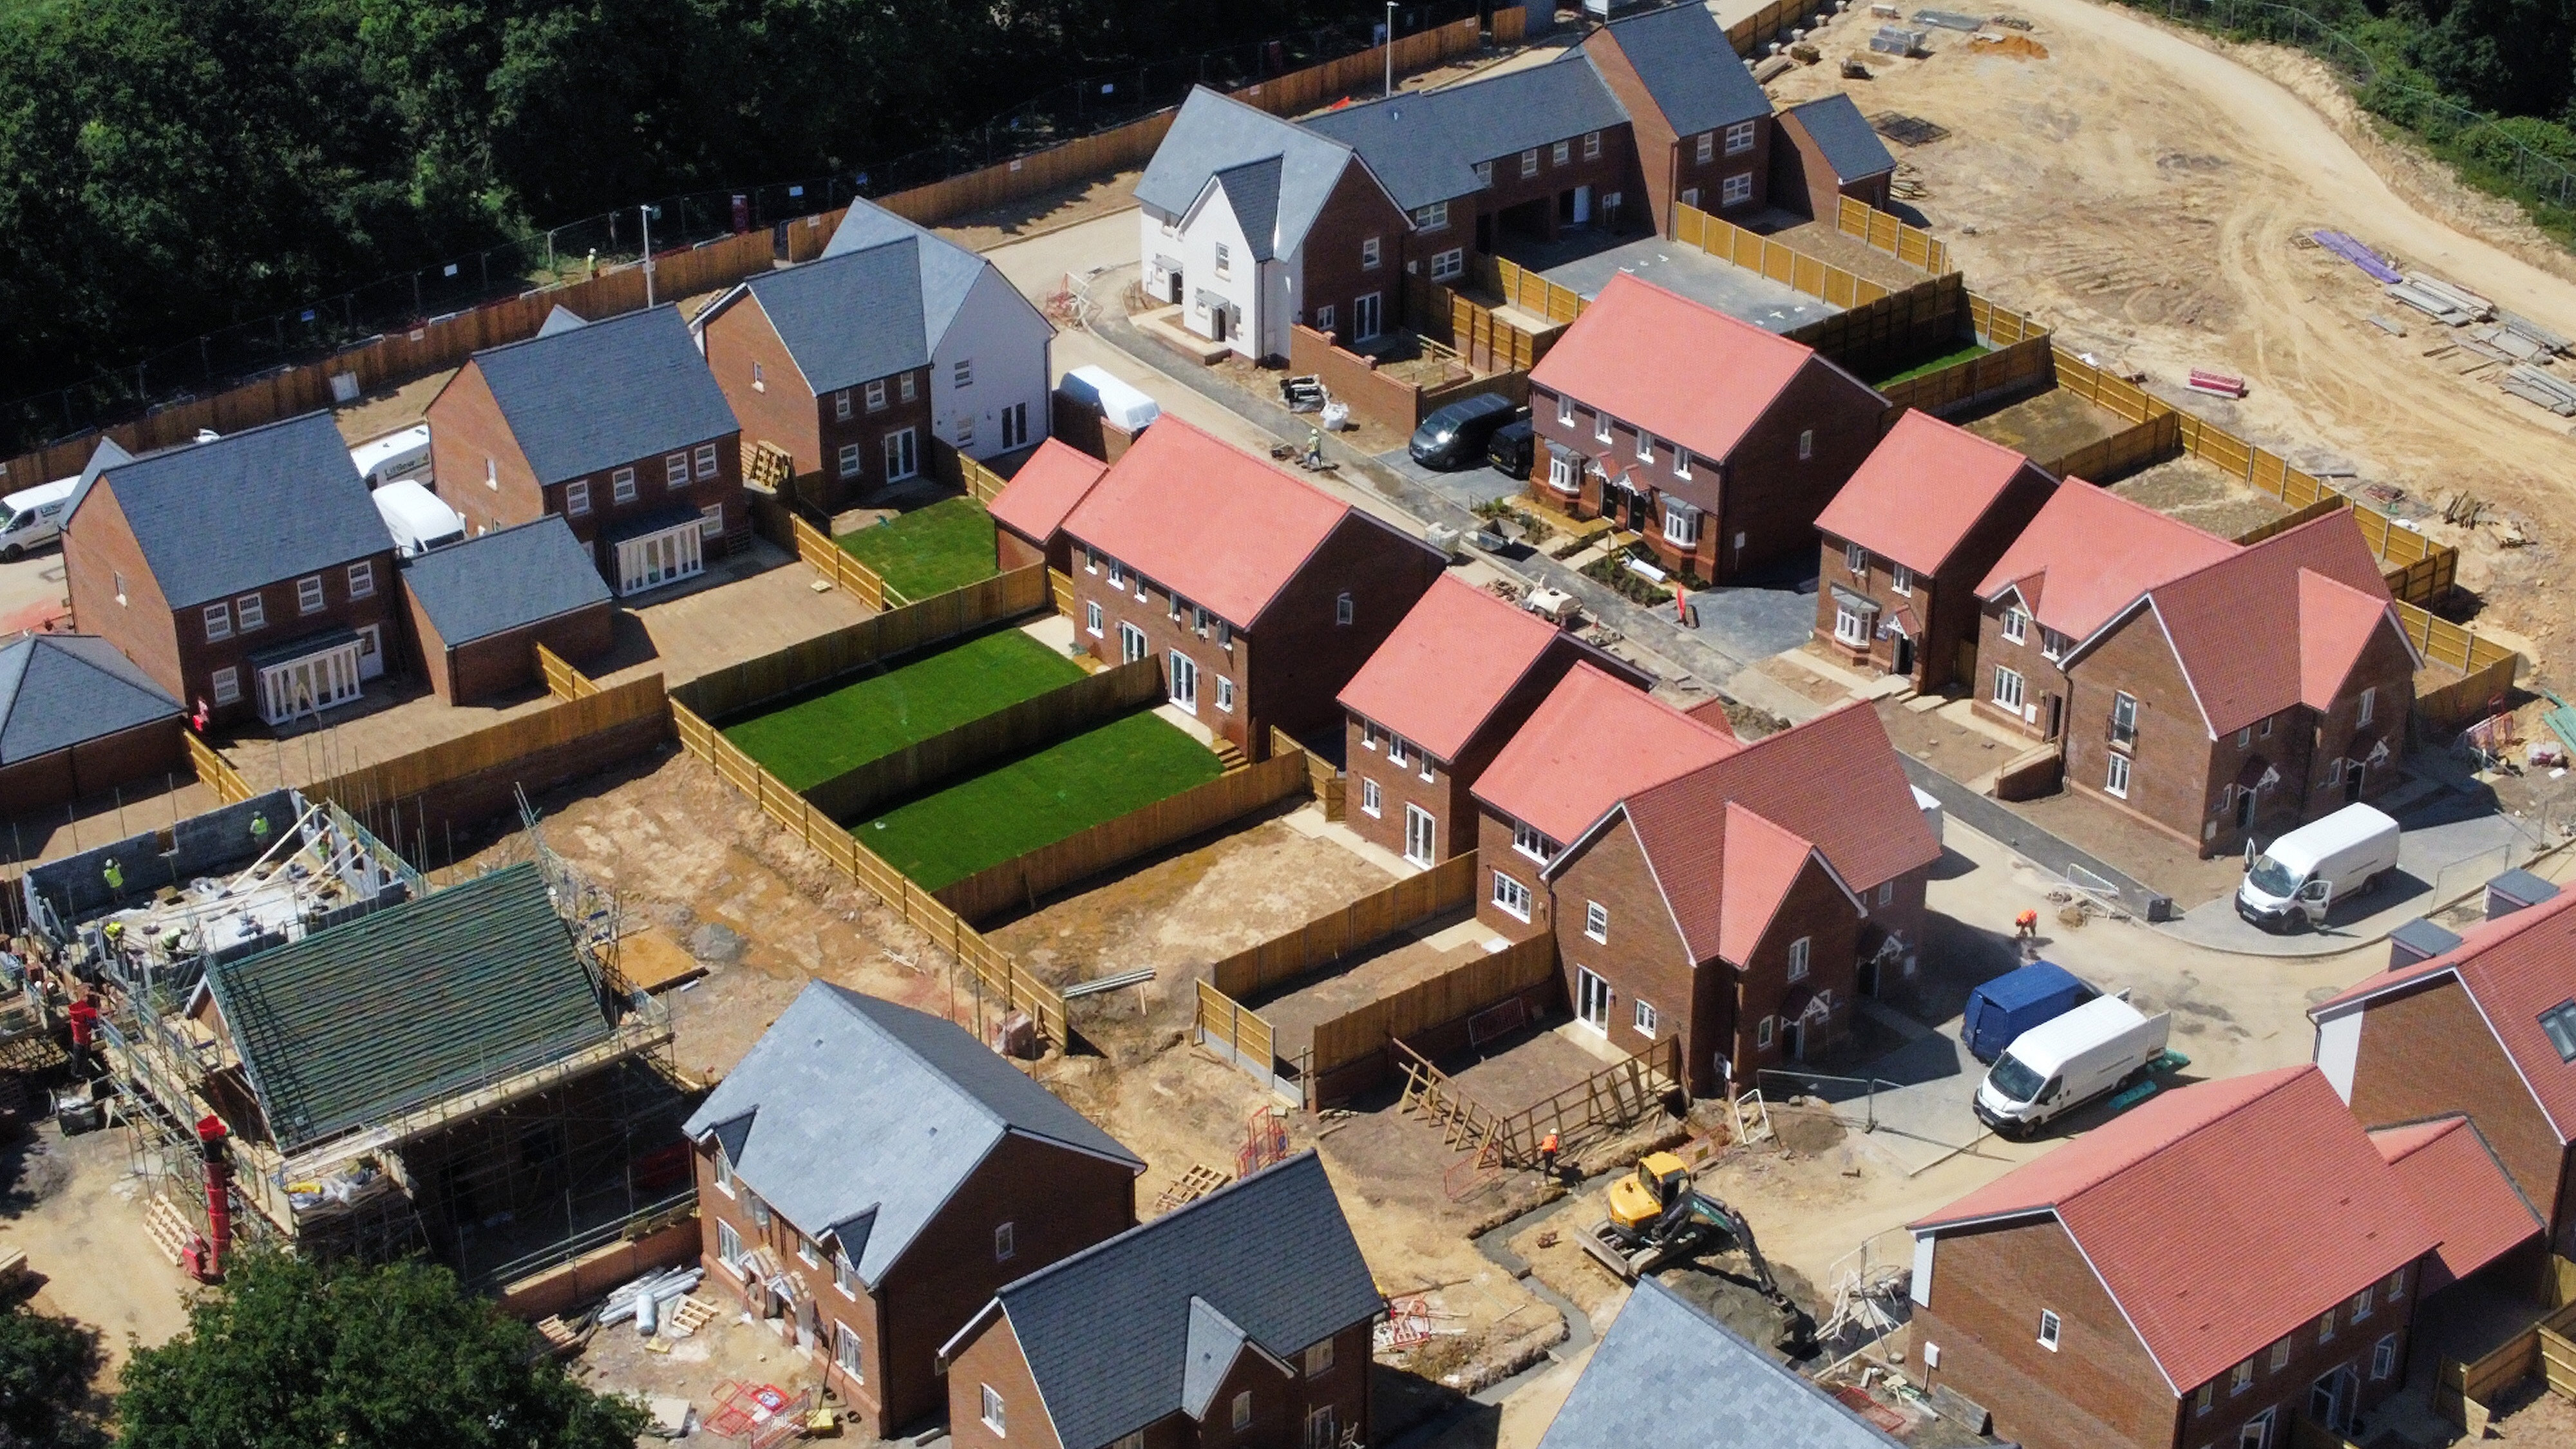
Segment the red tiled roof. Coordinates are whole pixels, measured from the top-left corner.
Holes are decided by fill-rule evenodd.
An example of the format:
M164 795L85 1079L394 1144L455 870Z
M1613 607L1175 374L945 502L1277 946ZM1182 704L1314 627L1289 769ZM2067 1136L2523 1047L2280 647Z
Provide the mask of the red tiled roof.
M1869 704L1855 702L1742 747L1719 761L1630 794L1625 806L1693 956L1701 961L1724 954L1735 929L1724 921L1732 827L1712 828L1731 818L1725 806L1740 804L1791 838L1813 844L1849 890L1864 896L1886 880L1939 859L1940 847L1925 821L1882 723Z
M1714 955L1730 962L1747 962L1786 896L1817 851L1813 844L1731 800L1723 809L1720 852L1723 862L1719 891L1714 892L1716 910ZM1693 956L1707 959L1694 945Z
M990 501L989 510L995 520L1043 546L1107 469L1108 465L1054 438L1048 438L1025 461L1006 487Z
M1738 738L1725 709L1725 699L1714 696L1684 711L1689 718L1724 734L1731 739Z
M1343 706L1420 746L1441 761L1455 760L1498 706L1560 635L1554 624L1446 574L1427 591L1338 696Z
M2429 1293L2465 1277L2545 1231L2545 1224L2514 1186L2466 1115L2380 1130L2368 1134L2383 1157L2390 1164L2441 1241L2434 1269L2428 1272L2420 1290Z
M2190 1086L2164 1094L2013 1171L1912 1226L1920 1231L2051 1211L2077 1244L2179 1395L2207 1382L2432 1249L2436 1235L2388 1165L2316 1067L2304 1065Z
M2025 607L2046 627L2077 641L2086 638L2147 590L2235 554L2237 546L2072 477L2061 485L1976 589L1980 598L1993 600L2008 587L2018 586Z
M2373 604L2389 624L2388 589L2351 512L2346 509L2285 531L2147 592L2214 737L2227 734L2302 702L2322 708L2351 670L2376 625L2358 621ZM2317 678L2332 681L2321 696L2310 697L2308 687Z
M1239 627L1249 627L1351 509L1286 472L1167 415L1154 423L1071 511L1062 526L1075 538Z
M2576 891L2564 891L2552 899L2470 928L2460 946L2426 961L2372 976L2310 1010L2311 1017L2321 1022L2361 1008L2374 998L2447 976L2459 979L2521 1075L2563 1145L2576 1137L2576 1063L2563 1060L2538 1022L2541 1014L2576 997Z
M1705 458L1724 459L1814 353L1809 348L1623 273L1613 278L1534 369L1532 384L1567 396Z
M1731 736L1693 719L1587 663L1577 663L1507 743L1473 786L1474 797L1510 818L1532 826L1560 844L1573 842L1625 795L1728 756L1743 747Z
M1908 410L1817 518L1817 528L1926 575L1938 570L2029 463L2022 454L1917 411Z

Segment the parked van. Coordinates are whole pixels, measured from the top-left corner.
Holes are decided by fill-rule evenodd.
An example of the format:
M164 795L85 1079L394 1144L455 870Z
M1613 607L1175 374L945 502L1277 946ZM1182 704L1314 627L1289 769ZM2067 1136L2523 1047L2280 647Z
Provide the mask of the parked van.
M60 536L65 514L79 480L75 476L0 497L0 562L16 562L35 548Z
M415 557L430 550L465 541L466 531L463 519L419 482L405 480L388 484L374 491L373 499L401 558Z
M361 444L350 451L351 461L372 490L402 480L431 481L431 435L429 426L424 423L389 433Z
M1100 414L1106 423L1132 435L1139 433L1159 417L1159 405L1148 395L1097 366L1083 366L1068 370L1058 388L1068 398Z
M2024 1033L2087 1002L2100 993L2056 964L2041 960L1982 983L1972 991L1964 1010L1962 1042L1978 1061L1992 1063Z
M2026 1031L1994 1062L1972 1105L1978 1118L2006 1137L2018 1137L2137 1078L2164 1052L2169 1038L2170 1013L2147 1017L2121 997L2104 995Z
M2396 869L2401 830L2394 819L2370 805L2355 803L2283 835L2251 860L2235 901L2239 916L2267 931L2282 932L2303 924L2312 928L2323 924L2334 901L2371 890Z

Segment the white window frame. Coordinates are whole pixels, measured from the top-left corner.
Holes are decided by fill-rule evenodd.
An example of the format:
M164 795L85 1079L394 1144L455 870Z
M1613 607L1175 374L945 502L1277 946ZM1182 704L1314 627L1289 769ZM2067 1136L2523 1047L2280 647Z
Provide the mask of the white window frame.
M1505 914L1525 923L1531 921L1532 899L1529 887L1497 868L1493 873L1492 904Z
M1701 132L1695 139L1695 162L1706 163L1714 160L1717 137L1716 131Z
M1672 471L1675 477L1681 479L1688 479L1692 476L1691 463L1691 456L1688 450L1677 444L1672 447Z
M1373 818L1379 818L1382 814L1382 793L1381 788L1376 780L1363 777L1362 782L1362 801L1361 806L1363 813Z
M1914 573L1907 565L1891 562L1890 589L1897 594L1910 597L1914 590Z
M725 530L724 515L724 505L720 502L700 508L700 541L721 536Z
M719 1261L730 1271L741 1274L740 1261L744 1253L739 1232L731 1223L719 1218L717 1224L717 1254Z
M1233 713L1235 706L1235 683L1229 678L1218 675L1217 680L1216 706L1220 712Z
M905 402L915 401L917 394L917 381L915 373L908 371L899 376L897 392L899 400Z
M1597 942L1606 944L1608 928L1608 909L1602 902L1587 900L1584 932L1587 937Z
M205 637L208 642L218 642L231 638L234 631L229 601L222 601L204 607L202 616Z
M2348 1321L2356 1324L2367 1320L2375 1310L2376 1283L2363 1288L2349 1303Z
M1596 442L1607 443L1612 442L1614 422L1610 415L1603 411L1596 411L1594 419L1594 437Z
M1870 566L1870 555L1863 546L1855 542L1847 542L1844 547L1844 560L1847 572L1857 579L1866 579Z
M1834 637L1839 642L1855 648L1866 648L1869 641L1869 625L1866 610L1858 609L1837 599L1836 603Z
M1747 172L1724 178L1721 183L1721 207L1731 207L1749 202L1752 196L1753 180L1751 173Z
M256 593L239 596L234 602L234 610L237 623L237 631L246 634L265 628L264 596Z
M363 560L347 565L346 576L348 596L352 601L374 596L375 584L371 560Z
M1431 276L1434 281L1447 281L1463 275L1463 248L1452 248L1435 254L1431 260Z
M2042 1309L2040 1313L2036 1340L2040 1346L2053 1353L2059 1352L2062 1333L2062 1322L2058 1314L2052 1310Z
M1387 737L1387 745L1386 752L1389 763L1400 769L1409 768L1412 758L1408 744L1403 737L1389 733Z
M838 449L837 464L838 477L845 480L859 477L863 470L863 449L861 443L842 444Z
M1249 1427L1252 1421L1252 1396L1249 1390L1236 1392L1232 1399L1230 1410L1230 1421L1232 1429L1239 1432Z
M1803 936L1794 940L1789 944L1787 960L1787 980L1794 982L1805 979L1810 973L1812 938Z
M1479 189L1491 189L1494 183L1494 167L1492 161L1475 162L1473 169Z
M2330 1307L2320 1317L2317 1322L2317 1341L2320 1346L2332 1342L2336 1332L2336 1311Z
M835 1289L854 1302L857 1296L856 1289L855 1269L844 1250L836 1248L832 1263Z
M1756 1023L1755 1044L1758 1049L1766 1050L1772 1047L1775 1037L1775 1017L1766 1015Z
M1222 279L1231 277L1230 247L1224 243L1215 243L1213 252L1214 262L1213 269L1214 275Z
M2115 752L2108 754L2105 778L2105 792L2116 798L2127 799L2132 784L2133 766L2129 756Z
M1643 999L1632 999L1632 1027L1640 1035L1650 1040L1656 1037L1659 1024L1658 1013L1652 1005Z
M697 478L704 479L715 477L719 470L720 455L716 444L710 443L698 446L694 452Z
M1514 821L1514 847L1517 852L1543 865L1551 862L1560 851L1560 847L1536 828L1525 823Z
M1346 627L1355 623L1355 604L1353 595L1346 591L1338 594L1335 601L1335 624L1339 627Z
M237 667L227 666L213 672L211 679L214 705L222 706L235 704L240 700L239 673Z
M809 1266L820 1266L822 1260L817 1243L800 1231L797 1235L796 1255L799 1260Z
M834 395L834 421L846 421L851 417L853 410L850 388L837 389Z
M1444 230L1448 225L1448 202L1438 201L1417 209L1411 214L1417 229L1426 232Z
M834 1359L841 1371L854 1381L863 1382L863 1348L859 1336L846 1321L834 1320Z
M1364 269L1374 269L1382 265L1382 237L1372 236L1363 239L1361 246L1361 264Z
M1085 601L1085 615L1086 631L1091 637L1098 638L1103 636L1104 615L1100 604L1096 601Z
M1336 313L1334 305L1326 304L1317 308L1313 325L1315 330L1330 333L1335 330Z
M630 467L621 467L612 472L612 501L616 504L632 503L638 495L634 469Z
M588 479L579 479L565 485L565 510L568 517L587 516L591 510Z
M675 491L687 487L691 480L691 467L689 455L685 452L667 455L665 462L666 491Z
M1015 1223L1006 1221L996 1226L993 1237L994 1262L999 1263L1009 1262L1016 1254Z
M713 1156L713 1175L715 1186L729 1197L734 1196L734 1174L729 1160L721 1148Z
M2268 1369L2273 1372L2278 1372L2286 1367L2290 1359L2292 1348L2292 1340L2287 1336L2273 1343L2269 1351Z
M752 380L751 384L754 391L765 393L765 371L762 363L756 360L752 364Z
M871 412L880 411L888 406L887 388L885 379L869 380L864 386L864 397L866 409Z
M973 384L973 359L967 358L957 360L952 367L952 388L957 389L970 388Z
M2138 699L2124 691L2115 691L2111 714L2111 739L2114 744L2134 745L2137 736L2140 712ZM2126 732L2125 737L2121 732L2124 728Z
M300 614L309 615L323 611L329 604L321 575L304 576L297 581L298 606Z
M1684 548L1695 548L1698 536L1702 510L1667 496L1662 501L1662 521L1663 535L1667 541Z
M980 1416L982 1424L998 1437L1007 1437L1006 1420L1006 1404L1000 1392L987 1382L981 1385Z
M2401 1268L2391 1274L2385 1282L2387 1299L2392 1303L2403 1300L2405 1292L2405 1270Z
M2358 698L2358 705L2356 719L2356 727L2368 726L2374 720L2375 708L2376 686L2363 688Z
M1559 492L1569 494L1579 494L1581 490L1581 469L1572 457L1550 449L1548 481L1550 487Z
M1572 144L1570 139L1553 142L1550 157L1550 164L1556 166L1568 165L1572 157Z
M1534 147L1523 150L1520 159L1520 177L1527 178L1537 175L1539 170L1539 150Z
M1811 461L1814 455L1814 429L1804 429L1799 435L1797 454L1799 461Z
M913 428L906 427L887 432L881 442L887 459L887 483L901 482L919 475L919 453ZM895 472L895 454L899 442L906 469L900 473Z
M1998 664L1994 667L1992 701L1997 707L2008 710L2017 715L2023 710L2026 697L2026 682L2021 672Z
M1570 428L1574 425L1575 409L1574 402L1568 394L1560 393L1556 399L1556 416L1560 426Z
M1635 456L1639 462L1650 464L1654 461L1654 437L1641 427L1636 433Z
M1725 151L1729 156L1743 154L1755 149L1757 121L1745 121L1729 125L1725 132Z
M1583 139L1583 154L1586 160L1597 159L1601 153L1602 134L1597 129L1586 133Z
M2240 1429L2237 1449L2272 1449L2273 1430L2278 1410L2276 1405L2251 1417Z
M2067 637L2043 625L2040 629L2041 639L2040 648L2044 659L2054 662L2061 660L2071 642Z
M2397 1361L2398 1339L2394 1332L2383 1336L2373 1345L2370 1373L2371 1381L2384 1381L2394 1376Z

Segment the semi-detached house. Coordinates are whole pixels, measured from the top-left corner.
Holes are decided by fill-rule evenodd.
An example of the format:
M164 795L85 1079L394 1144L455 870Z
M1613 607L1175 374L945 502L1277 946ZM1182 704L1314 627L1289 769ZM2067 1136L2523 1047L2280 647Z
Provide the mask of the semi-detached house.
M750 441L786 452L798 490L808 501L827 509L923 473L933 437L978 460L1022 450L1047 432L1052 324L984 258L863 200L854 202L817 261L757 276L720 296L689 323L709 368Z
M1672 237L1680 206L1720 215L1756 212L1772 201L1772 158L1786 137L1775 134L1769 99L1753 78L1712 13L1705 6L1675 5L1616 21L1592 31L1581 46L1626 114L1654 231Z
M534 338L474 353L427 407L439 494L478 534L559 514L594 556L599 573L624 597L701 575L707 557L749 546L750 517L743 489L739 424L673 304L590 323L559 307Z
M1443 577L1427 592L1339 695L1348 717L1344 746L1348 825L1361 837L1423 868L1478 847L1478 817L1471 791L1485 768L1571 669L1583 664L1644 690L1653 678L1526 610L1455 578Z
M695 1147L708 1283L732 1295L821 1365L824 1381L879 1439L939 1413L946 1404L939 1351L1004 1285L1121 1233L1134 1223L1134 1179L1144 1164L1111 1137L954 1023L822 982L810 982L683 1127Z
M172 697L204 707L212 723L257 719L275 726L358 698L365 683L383 674L402 634L393 598L394 552L391 539L330 415L319 412L136 458L102 446L67 509L63 553L76 628L105 638Z

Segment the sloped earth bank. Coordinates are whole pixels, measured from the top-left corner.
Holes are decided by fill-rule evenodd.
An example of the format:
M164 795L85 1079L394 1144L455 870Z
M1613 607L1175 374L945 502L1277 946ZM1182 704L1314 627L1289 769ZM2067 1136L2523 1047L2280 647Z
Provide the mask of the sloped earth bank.
M2525 637L2549 675L2565 677L2576 647L2552 573L2571 542L2569 423L2501 392L2468 354L2424 355L2457 335L2387 299L2359 270L2302 240L2312 228L2343 229L2411 268L2431 271L2567 336L2576 334L2576 265L2499 202L2469 192L2360 116L2313 59L2273 47L2221 47L2136 11L2069 0L2027 0L2013 6L2047 56L1972 51L1968 36L1934 29L1930 57L1904 61L1866 52L1872 22L1856 10L1822 36L1826 63L1791 72L1770 89L1785 104L1844 88L1864 112L1900 111L1946 126L1952 135L1927 146L1890 148L1919 172L1926 193L1913 200L1976 291L2052 325L2065 346L2147 374L2151 390L2310 469L2356 469L2360 481L2406 490L2395 510L2462 549L2460 584L2484 599L2478 627ZM2466 531L2440 521L2441 499L2462 488L2491 504L2490 522ZM2244 376L2251 395L2236 403L2183 390L2194 367ZM1856 55L1876 78L1840 80L1837 61ZM2374 312L2405 327L2402 339L2369 323ZM2515 528L2532 542L2505 546Z

